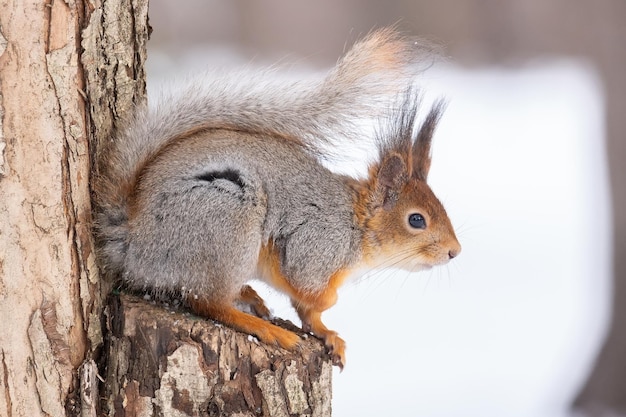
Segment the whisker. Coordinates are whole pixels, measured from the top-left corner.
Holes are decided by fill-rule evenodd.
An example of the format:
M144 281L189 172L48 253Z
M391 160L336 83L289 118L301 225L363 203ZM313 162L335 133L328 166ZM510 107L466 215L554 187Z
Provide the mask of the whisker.
M405 263L406 260L415 257L416 253L418 255L429 252L427 250L421 250L416 252L415 250L405 250L400 252L399 252L388 258L378 263L375 268L371 273L367 274L366 280L379 276L380 274L388 272L391 269L401 264ZM406 272L410 273L413 271L408 271Z

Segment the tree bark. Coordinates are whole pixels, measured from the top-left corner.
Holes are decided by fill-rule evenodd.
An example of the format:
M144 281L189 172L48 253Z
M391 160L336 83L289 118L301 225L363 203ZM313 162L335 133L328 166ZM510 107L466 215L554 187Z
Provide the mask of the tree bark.
M90 231L91 211L89 185L92 143L109 135L115 118L128 110L146 92L142 73L131 70L143 67L147 29L147 0L122 1L46 1L4 0L0 5L0 209L0 317L4 331L0 332L0 416L60 416L81 414L78 369L84 363L88 365L102 344L101 321L103 290L98 276ZM81 411L86 415L95 413L95 407ZM99 92L109 100L100 100Z
M252 337L212 322L196 318L175 309L167 309L160 305L150 305L132 295L111 296L107 311L107 325L110 337L107 343L108 364L105 383L106 391L104 395L108 416L316 416L331 416L331 387L332 365L322 343L313 337L305 338L299 352L292 352L258 342ZM289 328L304 336L301 330L286 322L275 323Z

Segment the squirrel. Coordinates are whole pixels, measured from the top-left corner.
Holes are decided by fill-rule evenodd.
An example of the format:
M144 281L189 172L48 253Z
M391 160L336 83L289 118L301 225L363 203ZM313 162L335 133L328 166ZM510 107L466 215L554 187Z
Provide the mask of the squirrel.
M337 289L353 274L387 265L414 271L443 264L460 254L461 248L445 209L426 183L431 161L431 139L444 107L441 101L434 104L418 127L415 122L420 102L414 83L418 70L416 63L423 53L417 41L399 34L393 27L376 30L354 44L322 80L277 81L263 73L246 77L231 74L188 87L177 99L164 100L155 107L142 106L99 151L94 187L95 216L94 227L99 260L105 275L119 277L133 289L182 294L194 314L217 321L286 349L296 349L301 337L268 321L270 313L262 298L246 283L255 277L288 295L302 322L303 330L323 340L334 365L344 368L346 342L322 323L321 314L337 302ZM373 119L382 120L373 136L379 152L364 179L333 172L322 163L329 145L351 146L361 137L363 124ZM238 301L250 305L250 314L236 307Z

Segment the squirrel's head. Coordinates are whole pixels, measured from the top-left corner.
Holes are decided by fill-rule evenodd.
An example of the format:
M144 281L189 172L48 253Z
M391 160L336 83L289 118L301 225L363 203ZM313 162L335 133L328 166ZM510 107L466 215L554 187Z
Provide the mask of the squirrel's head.
M434 106L422 124L417 135L412 134L417 106L414 101L410 102L408 95L398 117L394 120L392 132L387 133L381 142L379 161L370 167L367 190L367 207L364 211L365 229L367 234L365 242L365 251L367 259L377 265L392 266L410 270L419 270L446 263L460 253L461 248L445 209L426 182L431 162L430 152L432 135L442 112L443 105L439 103Z

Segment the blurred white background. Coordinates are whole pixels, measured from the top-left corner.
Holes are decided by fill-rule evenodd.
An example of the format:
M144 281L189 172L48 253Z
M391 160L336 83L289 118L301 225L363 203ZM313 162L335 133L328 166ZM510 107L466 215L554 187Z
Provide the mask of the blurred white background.
M463 253L448 266L419 274L391 270L375 272L341 289L338 304L324 315L326 325L338 331L348 344L347 367L334 375L333 416L410 416L559 417L571 415L570 407L588 377L608 330L611 312L612 268L612 222L606 142L606 100L603 74L592 59L557 53L503 62L484 58L485 52L470 41L462 46L443 38L460 55L425 72L422 84L430 96L444 95L450 103L435 137L433 165L429 182L446 207L463 246ZM148 73L149 97L171 78L208 68L237 65L290 64L299 71L329 67L347 44L385 19L357 32L351 19L341 19L350 7L332 5L312 16L313 22L330 18L329 27L301 27L303 32L319 33L325 42L299 41L299 25L272 14L275 1L265 10L225 1L208 2L199 9L176 8L161 1L152 1L151 16L155 40L149 46ZM299 322L285 298L266 288L261 291L276 315ZM206 17L206 30L195 26ZM279 36L280 32L293 34L293 39ZM197 23L175 23L192 18ZM401 16L412 26L411 16Z

